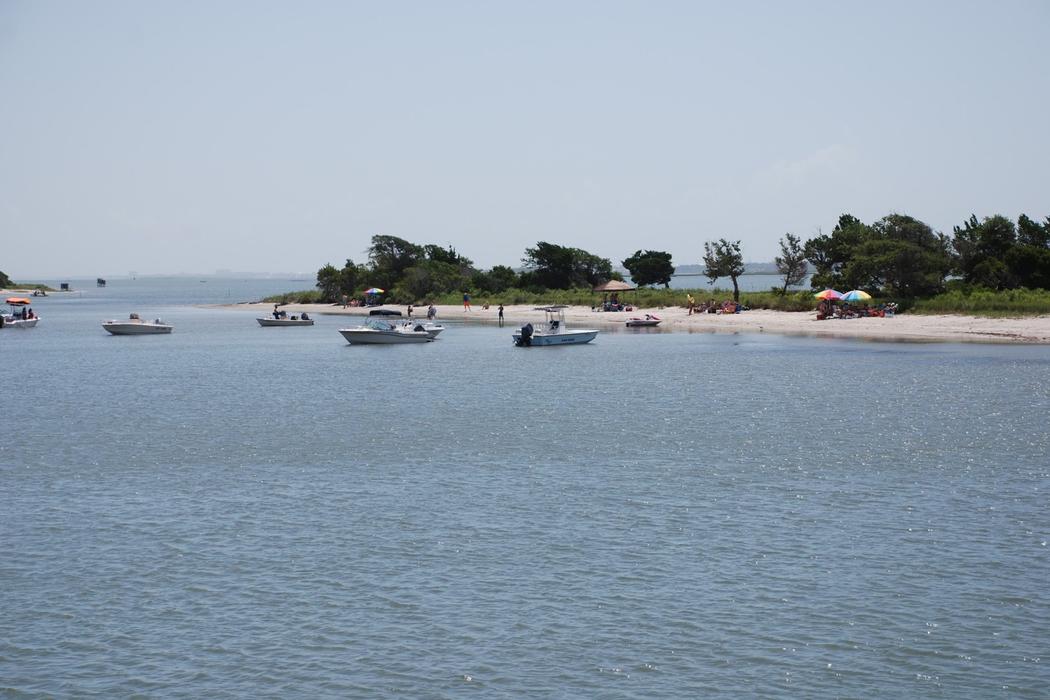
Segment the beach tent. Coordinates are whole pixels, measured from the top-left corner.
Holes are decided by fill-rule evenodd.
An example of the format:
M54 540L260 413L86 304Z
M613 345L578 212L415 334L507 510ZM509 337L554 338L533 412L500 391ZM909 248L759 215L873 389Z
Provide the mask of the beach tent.
M611 280L592 288L592 292L597 292L602 294L602 301L601 308L606 309L609 303L618 303L618 294L621 292L633 291L637 288L623 281L615 280Z

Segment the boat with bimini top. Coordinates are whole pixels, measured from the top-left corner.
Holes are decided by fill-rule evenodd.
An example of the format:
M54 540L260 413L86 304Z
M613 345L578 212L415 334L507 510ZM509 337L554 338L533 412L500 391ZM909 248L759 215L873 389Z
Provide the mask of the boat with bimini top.
M23 297L12 297L5 300L10 308L10 312L0 315L0 328L32 328L37 325L39 318L35 313L30 306L30 299Z

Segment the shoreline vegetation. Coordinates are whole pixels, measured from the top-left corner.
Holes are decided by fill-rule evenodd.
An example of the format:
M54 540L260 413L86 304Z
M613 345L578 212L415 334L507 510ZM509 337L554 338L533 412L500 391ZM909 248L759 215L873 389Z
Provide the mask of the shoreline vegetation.
M797 312L814 310L818 290L836 290L830 298L866 299L876 311L889 305L902 312L929 315L948 313L997 318L1050 315L1050 216L1039 222L1021 213L1015 222L999 214L979 220L973 215L948 236L909 215L892 213L870 224L844 213L833 230L805 241L788 232L779 240L780 252L773 262L781 283L766 291L740 291L739 279L748 273L740 242L723 238L704 242L703 274L711 284L729 279L733 290L669 289L676 271L670 252L640 249L620 262L625 274L614 268L611 260L585 250L542 241L524 250L520 268L500 264L484 271L451 246L420 245L392 235L373 235L364 265L347 258L342 268L327 264L317 271L316 290L271 296L269 303L330 303L452 305L470 298L474 304L595 306L599 290L621 289L601 295L614 309L625 303L642 310L726 301L728 297L750 309ZM811 290L795 292L808 277Z
M900 312L925 315L952 314L991 318L1025 317L1050 315L1050 291L1039 289L1019 289L998 291L980 288L966 288L961 285L930 298L898 301ZM601 295L586 288L540 292L512 288L498 294L483 294L472 296L472 305L480 307L485 305L496 306L564 304L590 307L600 300ZM639 288L634 291L621 293L621 301L643 312L663 308L680 306L685 310L687 296L691 295L699 301L722 301L733 297L732 291L721 289L673 289ZM752 309L792 312L814 312L817 302L811 290L782 293L778 291L740 292L740 303ZM314 289L288 292L265 297L259 302L273 304L326 304L321 291ZM458 292L431 296L427 301L438 305L455 306L461 303L461 296Z

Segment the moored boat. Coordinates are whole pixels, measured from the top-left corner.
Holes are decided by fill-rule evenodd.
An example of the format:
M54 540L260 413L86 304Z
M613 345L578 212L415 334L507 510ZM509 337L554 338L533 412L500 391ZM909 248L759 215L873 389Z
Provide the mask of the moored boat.
M158 318L152 321L141 319L137 313L131 313L128 320L113 320L103 321L102 325L105 330L114 335L170 334L174 327Z
M30 306L30 299L23 297L12 297L5 300L10 307L10 312L0 315L0 328L20 328L25 329L35 327L39 321L39 317L33 311Z
M564 309L569 308L565 305L554 305L545 307L536 307L536 310L545 311L545 325L541 328L534 328L530 322L512 334L515 345L520 347L574 344L581 344L588 343L596 337L599 331L595 329L568 329L565 322Z
M662 319L655 315L646 313L644 318L633 317L627 320L625 323L627 327L654 327L659 325Z
M371 317L361 326L339 329L339 333L351 344L400 344L432 342L434 338L421 324L405 325L395 325L379 318Z
M304 314L301 316L295 316L276 318L272 317L257 317L256 319L260 326L265 327L303 326L313 326L315 321Z

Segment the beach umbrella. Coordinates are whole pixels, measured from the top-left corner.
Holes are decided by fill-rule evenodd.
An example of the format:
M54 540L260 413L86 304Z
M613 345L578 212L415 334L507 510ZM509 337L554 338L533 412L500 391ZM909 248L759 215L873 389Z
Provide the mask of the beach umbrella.
M842 298L842 294L836 290L828 288L814 295L816 298L824 300L831 300L838 299Z
M364 291L365 294L381 294L385 292L385 290L377 287L373 287Z
M847 301L858 301L869 300L872 298L870 294L862 290L851 290L841 296L841 299Z

